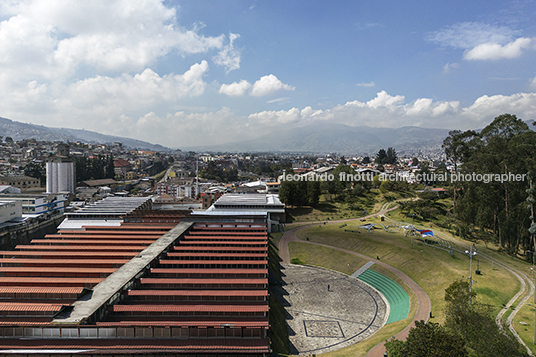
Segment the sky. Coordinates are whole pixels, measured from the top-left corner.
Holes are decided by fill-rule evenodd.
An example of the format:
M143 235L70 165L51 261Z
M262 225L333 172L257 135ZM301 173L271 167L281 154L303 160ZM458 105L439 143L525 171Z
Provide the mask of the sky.
M536 120L536 0L504 1L488 0L462 1L306 0L203 0L177 1L141 0L0 0L0 116L21 122L48 126L91 130L106 134L128 137L177 148L241 141L316 123L336 123L356 126L391 127L414 126L465 130L483 128L499 115L509 112L524 120Z

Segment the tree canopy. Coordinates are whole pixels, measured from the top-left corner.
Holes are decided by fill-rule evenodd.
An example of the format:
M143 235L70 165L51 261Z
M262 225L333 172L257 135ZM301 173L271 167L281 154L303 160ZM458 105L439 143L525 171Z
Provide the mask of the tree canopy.
M446 154L454 163L461 162L462 164L457 173L455 184L455 204L454 215L458 222L458 230L465 239L489 239L498 243L511 254L529 249L535 245L528 231L531 224L530 213L526 201L529 184L526 174L531 171L536 173L536 133L530 130L524 122L512 114L504 114L497 117L479 133L472 131L461 132L457 131L451 132L442 145ZM465 177L471 177L468 181Z

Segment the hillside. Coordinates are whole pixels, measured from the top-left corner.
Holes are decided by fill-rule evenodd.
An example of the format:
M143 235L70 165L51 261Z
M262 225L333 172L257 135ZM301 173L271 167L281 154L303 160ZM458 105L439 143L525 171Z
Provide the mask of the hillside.
M263 135L255 139L219 145L209 145L181 148L182 150L205 151L239 152L250 151L256 152L263 151L324 153L334 152L341 153L374 153L381 148L393 147L399 152L423 149L440 149L443 140L449 133L449 129L439 129L423 128L411 126L394 129L390 128L378 128L363 126L355 127L339 124L323 123L285 130Z
M17 122L12 120L0 117L0 132L2 136L12 138L16 141L33 138L38 140L49 141L59 141L66 142L70 141L74 142L79 141L88 143L103 144L111 144L115 142L121 142L125 147L158 151L170 151L170 149L161 145L148 143L140 140L103 134L91 131L74 129L60 128L52 128L44 126Z

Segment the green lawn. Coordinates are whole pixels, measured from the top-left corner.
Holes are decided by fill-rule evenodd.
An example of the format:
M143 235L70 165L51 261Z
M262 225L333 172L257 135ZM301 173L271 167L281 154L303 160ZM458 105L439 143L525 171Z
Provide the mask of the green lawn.
M419 284L431 297L434 321L442 323L444 319L443 311L445 306L444 297L444 289L455 280L469 276L469 257L456 253L452 257L445 251L424 245L420 240L414 239L414 249L411 249L411 237L405 237L400 233L388 233L381 229L374 229L372 234L361 228L361 234L343 231L337 225L311 226L298 231L296 235L305 240L306 236L311 241L326 244L358 252L373 258L379 257L382 261L403 271ZM486 260L480 260L480 269L484 275L473 277L476 282L475 287L481 301L495 306L497 313L519 289L519 282L509 273L504 269L495 265L493 271L490 263ZM358 230L357 225L352 223L345 228ZM476 270L476 258L472 269ZM329 261L323 264L330 265Z
M444 291L454 280L462 278L467 279L469 275L469 258L459 252L451 256L445 251L427 246L419 239L414 238L412 250L410 237L404 237L402 232L394 233L385 232L380 226L370 234L364 229L359 229L358 226L365 223L381 223L387 226L391 222L387 220L382 222L378 216L365 221L357 220L347 223L347 227L339 228L340 224L322 224L315 224L300 230L296 234L302 239L355 251L373 258L379 257L382 261L403 271L419 284L429 295L432 303L432 322L443 323L445 318L443 311L446 305L444 298ZM514 276L502 267L483 258L484 253L519 270L530 277L530 265L521 259L500 253L497 245L476 242L480 254L473 259L473 287L480 302L492 305L496 315L520 288L520 283ZM304 243L292 242L289 246L291 259L298 258L306 264L316 265L351 274L367 261L354 256L327 248ZM403 329L414 315L416 307L415 296L411 293L411 310L407 321L387 325L371 338L352 346L326 355L333 356L364 356L369 349ZM516 329L527 344L532 347L534 317L526 317L535 313L532 308L525 306L514 320ZM445 223L445 216L432 217L432 222L416 217L413 222L417 228L431 228L442 236L466 245L472 243L450 235L447 227L439 227ZM388 212L387 217L396 221L412 223L412 220L398 210ZM401 283L392 273L374 264L372 268ZM315 216L313 211L304 214L300 221L312 221ZM373 207L376 212L387 200L379 198ZM330 212L329 220L345 218L350 218ZM438 200L447 209L451 206L452 200ZM477 267L483 274L478 276L474 274ZM518 321L526 321L530 326L520 325ZM345 229L362 232L344 232ZM513 309L505 314L505 319ZM401 284L407 291L407 287Z
M319 204L315 207L293 207L287 208L287 223L298 222L303 222L324 221L346 219L354 218L364 216L363 211L365 211L369 214L375 212L374 210L377 204L377 192L372 191L366 194L362 197L360 197L356 203L352 205L334 200L334 195L331 201L327 195L322 195Z
M535 332L534 328L535 320L535 315L534 302L533 298L530 298L527 304L524 305L515 317L513 321L513 325L515 329L518 333L521 338L531 350L534 353L536 353L536 347L534 338Z

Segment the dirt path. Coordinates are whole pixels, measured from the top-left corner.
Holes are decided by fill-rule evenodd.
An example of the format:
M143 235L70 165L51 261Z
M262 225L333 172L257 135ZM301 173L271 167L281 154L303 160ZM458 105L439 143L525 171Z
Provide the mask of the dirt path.
M409 330L415 325L415 321L423 320L427 322L431 311L431 302L429 297L423 289L407 275L398 269L387 264L362 254L352 251L328 245L300 240L295 234L297 231L313 224L317 224L320 222L316 222L303 226L293 228L285 232L278 244L280 257L284 263L290 263L290 258L288 244L290 242L296 241L325 247L341 251L375 263L389 270L402 280L416 295L418 304L416 313L411 323L405 329L394 336L396 338L400 340L405 340L409 334ZM384 342L373 347L367 354L366 357L383 357L385 351ZM389 211L396 209L397 207L385 210L360 218L364 219L383 214ZM346 222L351 220L341 220L339 221L331 221L330 223Z

